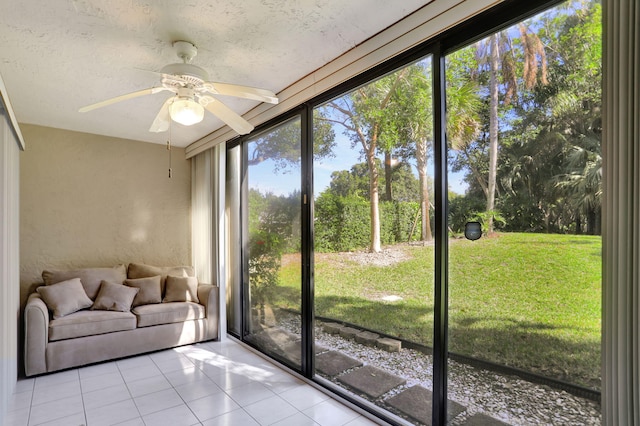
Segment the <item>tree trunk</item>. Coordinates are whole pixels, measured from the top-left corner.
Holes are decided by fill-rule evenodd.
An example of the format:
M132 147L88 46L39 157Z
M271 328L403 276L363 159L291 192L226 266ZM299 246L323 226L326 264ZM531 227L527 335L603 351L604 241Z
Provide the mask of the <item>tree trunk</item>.
M597 235L596 230L596 218L597 216L595 211L593 208L589 208L587 214L587 235Z
M384 158L384 165L385 185L385 189L384 200L389 201L393 201L392 184L392 155L390 151L385 151Z
M582 223L580 214L579 213L576 215L575 224L575 233L576 235L580 235L583 233L582 230Z
M419 177L421 199L420 202L422 221L421 222L421 241L432 241L432 233L430 223L430 205L428 184L427 163L427 140L421 140L416 142L416 152L417 166Z
M371 242L370 251L373 253L377 253L381 251L380 232L379 198L378 186L379 176L378 168L375 165L375 156L368 156L368 161L372 162L374 166L370 166L370 207L371 229Z
M500 64L499 48L498 43L498 34L493 34L490 39L490 116L489 135L490 139L489 154L489 165L488 188L486 211L491 213L495 208L495 200L497 167L498 145L498 105L499 97L498 76ZM489 233L493 233L493 215L489 214L487 228Z

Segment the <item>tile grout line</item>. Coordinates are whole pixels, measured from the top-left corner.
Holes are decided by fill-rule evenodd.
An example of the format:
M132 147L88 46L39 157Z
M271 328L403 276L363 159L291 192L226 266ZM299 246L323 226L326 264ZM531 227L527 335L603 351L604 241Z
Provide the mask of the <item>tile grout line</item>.
M222 393L223 393L235 403L238 405L239 409L245 413L251 418L256 421L256 423L260 424L260 421L250 414L245 408L246 406L254 404L269 398L273 396L276 396L286 403L292 406L292 405L278 394L274 392L267 388L273 395L248 404L243 405L231 395L227 392L234 388L227 389L220 387L217 383L213 382L215 386L219 387ZM212 381L214 380L206 374L203 368L197 365L186 355L185 355L194 365L197 369L203 373L205 377ZM229 414L237 410L233 410L226 412L212 418L213 419ZM196 414L191 410L194 415L200 422L211 420L212 419L200 420ZM261 382L250 379L252 381L246 384L250 384L252 382L262 385ZM294 407L298 412L304 415L301 411ZM183 400L189 409L190 408L187 402ZM214 352L216 351L213 349L208 349ZM235 388L243 386L244 385L239 385ZM202 397L206 398L207 396ZM280 421L285 419L281 419Z
M189 359L189 360L197 369L203 373L205 377L213 382L215 386L217 386L221 391L223 393L235 403L239 406L239 408L243 411L253 419L259 424L261 423L256 419L248 412L245 410L243 405L242 405L231 396L227 393L227 389L222 388L215 382L214 382L212 378L208 376L204 370L199 366L194 363L187 355L184 356ZM214 417L212 419L200 420L196 414L191 409L186 401L184 402L200 423L217 418L235 411L236 410L232 410ZM213 351L215 354L215 350L213 349L207 349L209 351ZM221 355L219 354L216 353L216 355ZM206 398L207 396L202 397Z
M29 413L27 417L27 421L26 426L29 426L31 419L31 414L33 405L33 401L35 394L35 387L36 381L34 378L31 391L31 395L29 409Z
M174 385L168 378L163 370L159 366L154 359L150 357L151 360L156 367L171 386L171 388L178 396L183 402L186 407L193 415L198 421L198 424L203 424L199 418L196 414L191 408L186 401L182 396L176 389ZM189 357L185 356L193 365L195 368L199 369L199 367L193 363ZM143 417L142 419L146 426L146 423ZM178 352L181 356L183 355ZM181 370L184 371L184 368ZM180 370L175 370L178 371Z
M132 394L128 384L123 374L122 375L122 370L120 366L116 360L115 365L126 388L131 400L136 408L136 409L138 413L139 417L146 426L146 423L136 403L135 399ZM132 420L134 419L130 419L128 420L124 420L127 421ZM122 423L124 422L119 422Z
M84 394L82 385L82 381L80 377L80 369L77 369L79 388L80 386L80 393L82 404L82 411L84 418L84 425L80 426L84 426L88 425L88 417L84 399Z

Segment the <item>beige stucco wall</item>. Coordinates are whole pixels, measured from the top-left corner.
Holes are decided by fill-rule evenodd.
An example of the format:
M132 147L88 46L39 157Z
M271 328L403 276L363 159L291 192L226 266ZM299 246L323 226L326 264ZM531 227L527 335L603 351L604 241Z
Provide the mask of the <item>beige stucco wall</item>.
M28 148L22 153L20 167L20 236L21 294L23 302L34 282L41 282L42 269L62 269L84 267L105 267L134 262L156 265L191 264L191 226L190 216L191 180L190 161L185 159L184 149L172 148L172 178L168 178L169 156L165 145L146 143L23 124L21 128Z

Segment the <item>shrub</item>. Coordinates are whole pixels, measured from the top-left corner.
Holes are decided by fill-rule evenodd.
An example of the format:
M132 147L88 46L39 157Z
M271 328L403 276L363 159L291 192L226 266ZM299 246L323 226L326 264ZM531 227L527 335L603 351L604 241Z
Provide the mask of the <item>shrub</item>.
M368 201L358 197L342 197L324 193L315 201L315 217L314 228L315 250L319 252L339 252L366 249L370 243L370 205ZM419 221L421 216L415 214L419 211L419 204L415 202L379 202L380 220L381 243L385 245L408 241L412 230L417 226L414 222ZM419 239L419 234L414 231L411 240Z

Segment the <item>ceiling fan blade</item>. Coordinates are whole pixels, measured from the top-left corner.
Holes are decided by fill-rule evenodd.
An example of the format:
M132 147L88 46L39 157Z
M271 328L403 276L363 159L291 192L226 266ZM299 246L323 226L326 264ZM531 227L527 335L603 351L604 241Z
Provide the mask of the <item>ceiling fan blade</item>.
M170 121L169 106L174 99L174 97L169 97L163 104L160 110L156 116L149 130L151 132L163 132L169 130Z
M219 101L209 96L201 96L199 99L199 103L210 112L219 118L239 134L241 135L250 133L254 128L253 126L238 114Z
M158 93L165 90L170 90L164 87L155 87L151 88L145 89L138 91L129 93L112 98L93 104L80 108L78 112L87 112L92 110L110 105L115 103L134 98L146 95Z
M213 94L227 95L265 102L273 104L277 104L279 100L274 93L266 89L263 89L240 85L215 82L206 82L204 86L207 91Z

